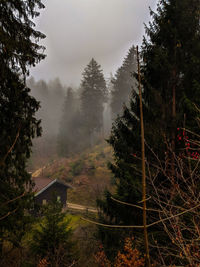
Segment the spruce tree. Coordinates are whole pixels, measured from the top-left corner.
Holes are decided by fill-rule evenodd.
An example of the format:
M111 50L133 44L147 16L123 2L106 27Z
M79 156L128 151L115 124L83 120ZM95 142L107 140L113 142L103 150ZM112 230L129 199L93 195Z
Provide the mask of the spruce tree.
M63 107L63 112L62 117L60 123L60 128L58 136L58 152L60 156L64 156L66 157L74 153L75 152L80 151L82 147L81 143L83 142L82 137L82 127L81 116L77 106L78 106L77 100L71 87L69 87L67 91L67 93Z
M26 163L31 151L32 138L41 134L40 121L35 118L35 112L39 109L39 104L34 98L30 96L30 90L26 85L25 81L29 71L29 67L33 66L42 59L44 58L43 49L38 43L39 38L44 38L44 35L34 29L34 24L32 20L39 15L39 9L44 8L40 0L32 0L24 1L21 0L17 1L1 1L0 6L0 63L1 67L0 78L0 127L1 131L0 138L0 201L1 205L0 218L0 250L2 253L2 245L4 240L9 240L13 245L18 246L23 233L26 222L25 209L30 206L31 190L32 183L30 175L26 170Z
M136 86L136 81L133 75L130 74L132 74L136 71L137 67L136 53L136 49L133 45L129 50L128 54L124 60L122 65L117 71L115 76L112 80L113 86L111 93L111 103L112 117L115 118L117 114L121 114L122 110L123 104L128 104L132 89L134 88L135 90Z
M200 41L199 30L199 14L200 4L198 0L186 1L175 0L177 1L160 1L157 13L151 12L153 22L145 29L151 40L144 39L142 50L144 63L143 70L144 99L147 106L149 115L155 123L160 125L160 129L163 134L167 134L167 137L171 142L175 136L176 127L184 127L193 130L197 130L197 125L195 121L199 114L197 109L200 97L199 82L199 71L200 61L199 57L200 53L199 45Z
M65 89L62 85L59 78L55 78L55 79L49 82L48 84L49 94L49 98L47 102L48 107L48 111L49 115L48 120L49 120L47 124L46 131L47 134L55 137L57 136L59 127L59 121L61 117L62 113L62 107L64 102L65 94ZM49 109L49 104L52 107L50 108Z
M91 142L93 133L100 133L102 129L103 123L103 105L106 100L106 83L102 72L101 67L93 58L89 63L85 69L83 73L83 78L81 84L81 90L82 88L81 97L81 110L85 133L89 137L89 141L91 145Z
M159 2L157 12L151 12L153 20L146 29L148 38L144 38L142 49L142 72L144 115L145 139L147 145L146 150L146 160L151 166L150 170L152 174L156 174L158 178L157 183L161 183L166 184L168 177L161 174L153 166L155 154L161 162L165 162L167 155L169 162L168 169L165 171L173 177L175 173L173 167L172 152L178 155L183 152L184 146L179 144L177 137L177 128L186 128L192 131L196 131L199 114L198 109L200 98L200 80L199 76L200 60L200 28L199 24L200 14L200 2L195 0L189 1L176 0L166 1L163 0ZM122 115L114 123L109 141L114 149L115 162L110 167L116 179L116 190L114 197L125 202L136 204L142 199L141 192L141 166L140 125L139 102L137 90L134 90L130 102L130 107L125 107ZM135 225L142 224L142 215L139 209L119 204L111 199L111 194L107 191L107 200L97 202L102 210L102 219L115 223L129 225ZM105 231L101 230L102 238L106 241L109 235ZM149 223L156 219L156 216L150 214L148 218ZM151 199L147 204L156 207L156 203ZM149 184L148 195L151 196L153 190ZM154 230L163 232L158 225ZM115 239L119 246L118 240L122 240L119 236ZM165 243L166 235L165 238L158 240ZM140 236L135 229L134 235ZM123 231L123 234L128 235L128 231ZM169 146L166 146L166 141Z
M74 243L72 240L72 228L69 226L70 222L69 218L67 218L65 213L62 212L62 203L58 202L55 197L50 203L43 207L41 221L38 228L33 229L33 238L31 246L33 253L37 258L38 262L44 258L48 262L48 266L67 266L75 260L74 255L75 257Z

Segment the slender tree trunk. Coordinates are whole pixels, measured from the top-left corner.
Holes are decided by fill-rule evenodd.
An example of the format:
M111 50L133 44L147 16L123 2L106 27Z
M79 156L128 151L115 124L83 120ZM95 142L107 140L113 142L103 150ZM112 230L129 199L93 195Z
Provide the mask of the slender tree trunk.
M177 46L177 38L175 33L174 42L174 64L172 72L172 130L171 134L172 142L171 146L172 144L171 158L172 156L171 164L172 180L174 184L175 174L175 162L174 155L176 147L175 148L176 140L176 78L177 72L176 68L177 54L177 50L176 52ZM176 5L178 4L176 3L175 3ZM177 6L176 7L177 9Z
M171 157L172 157L171 163L172 179L174 180L175 175L175 171L174 164L175 166L174 157L176 138L176 69L175 67L172 73L172 78L173 82L172 89L172 149L171 153L172 153Z
M176 115L176 71L175 67L172 74L173 78L173 82L172 95L173 96L172 103L172 116L175 123Z
M143 209L143 218L144 234L144 238L146 254L146 265L149 267L151 266L150 259L149 250L149 246L147 229L147 225L146 206L146 181L145 162L145 153L144 134L144 127L143 116L142 99L141 84L140 65L139 60L139 56L138 45L137 48L137 54L138 72L138 79L139 89L140 107L140 113L141 131L141 143L142 161L142 191Z

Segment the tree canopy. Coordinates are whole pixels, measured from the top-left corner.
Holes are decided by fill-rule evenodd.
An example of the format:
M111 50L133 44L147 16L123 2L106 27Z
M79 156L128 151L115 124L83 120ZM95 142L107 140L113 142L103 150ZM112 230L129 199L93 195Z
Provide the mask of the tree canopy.
M26 85L25 79L29 72L29 67L33 66L38 62L45 57L42 50L45 49L37 43L46 36L34 29L33 19L39 15L39 9L44 7L40 0L33 0L23 1L1 1L0 6L0 62L1 66L0 79L0 127L1 131L0 142L0 179L1 183L0 196L0 201L3 205L0 212L0 251L2 248L2 243L5 239L10 241L15 245L19 245L21 234L17 233L24 230L24 210L29 206L31 194L31 178L26 169L26 165L27 159L30 155L32 143L32 138L41 134L40 120L36 120L35 113L39 109L39 104L34 98L30 96L30 90Z
M123 105L127 104L128 105L131 94L133 87L135 90L136 86L136 81L133 75L137 68L136 51L136 49L134 45L129 49L129 50L128 54L124 60L122 65L117 71L115 76L112 80L113 85L111 93L111 103L112 117L116 117L117 114L121 114Z
M60 128L58 136L58 151L59 155L64 156L66 157L71 155L75 152L80 151L82 146L83 145L80 144L84 142L84 138L82 136L82 128L83 126L81 120L81 115L77 104L78 101L72 88L68 87L63 107L63 111L60 123Z
M91 139L93 133L101 131L103 124L103 111L104 107L103 105L106 100L107 91L106 90L106 83L102 72L101 67L93 58L84 70L81 85L82 92L81 93L81 108L83 123L85 126L85 130L88 134Z
M172 155L176 154L185 153L185 143L179 144L180 143L177 137L177 129L187 127L190 131L194 131L198 128L199 111L198 107L200 98L200 81L199 77L200 57L200 37L199 24L200 8L199 1L163 1L159 2L157 10L155 13L151 11L152 21L146 29L147 38L144 38L141 54L144 114L145 139L146 147L146 161L149 165L149 170L152 175L156 174L158 184L162 183L167 185L168 175L175 178L175 163ZM139 98L137 90L134 90L130 102L130 107L125 107L122 115L117 119L113 125L109 142L113 148L115 161L110 167L115 176L116 186L116 191L114 197L125 202L136 204L142 199L141 190L141 158L140 125ZM116 224L137 225L142 224L142 214L139 209L127 206L126 209L121 205L111 199L111 195L108 191L106 200L98 203L105 215L104 219ZM153 165L155 158L166 163L166 171L165 175L159 174L159 169L154 168ZM109 233L105 235L105 232L101 230L101 234L104 241L108 240ZM149 183L148 191L147 195L151 196L153 189ZM155 208L156 206L152 199L147 203ZM149 222L154 218L149 215ZM162 239L163 242L167 240L166 237ZM119 237L115 240L122 240Z
M39 260L46 259L48 265L53 267L72 263L73 259L72 255L75 256L74 249L74 243L72 240L72 228L69 226L70 222L69 218L67 218L65 213L62 212L62 204L55 198L49 203L43 207L41 222L39 226L33 230L33 238L31 246L34 254Z

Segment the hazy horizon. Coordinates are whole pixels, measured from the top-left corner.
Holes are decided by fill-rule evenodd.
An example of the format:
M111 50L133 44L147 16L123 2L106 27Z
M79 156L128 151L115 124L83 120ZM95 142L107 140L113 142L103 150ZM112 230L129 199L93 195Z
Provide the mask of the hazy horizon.
M93 56L101 66L104 72L105 78L108 78L111 72L114 74L117 69L121 64L129 49L133 45L140 45L144 34L144 23L148 23L150 19L149 8L155 9L157 0L109 0L105 1L101 0L69 0L63 1L43 0L46 8L42 10L39 19L36 20L36 28L45 34L47 38L40 42L46 47L45 54L47 54L46 59L39 63L35 68L31 69L30 75L37 80L42 79L46 81L52 80L59 76L62 83L66 85L79 86L83 70Z

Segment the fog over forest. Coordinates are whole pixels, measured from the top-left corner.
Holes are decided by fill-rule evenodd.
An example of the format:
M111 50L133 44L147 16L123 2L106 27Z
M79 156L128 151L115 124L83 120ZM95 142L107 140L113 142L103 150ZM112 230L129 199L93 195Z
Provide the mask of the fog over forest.
M46 47L47 58L30 71L36 80L43 79L47 81L60 77L61 82L69 86L79 86L81 77L81 73L93 56L102 67L105 77L109 77L110 71L114 74L117 69L122 63L123 59L131 45L135 44L140 44L142 40L144 32L144 23L148 23L150 19L149 7L155 10L156 4L156 0L91 0L73 0L61 1L45 0L44 3L46 7L41 13L40 17L36 21L36 28L45 34L47 38L40 42Z
M42 120L43 136L41 141L34 141L36 150L41 144L47 143L43 151L49 150L49 143L57 145L60 134L66 127L66 132L61 134L66 136L70 135L69 140L64 142L73 143L72 137L76 131L73 130L74 125L69 121L73 118L76 128L81 129L78 138L85 141L88 134L84 133L85 129L79 124L87 124L81 116L83 112L82 105L82 92L83 72L93 57L99 66L106 84L106 97L102 103L102 124L99 130L94 127L94 132L101 132L93 134L97 137L91 137L89 143L93 142L100 135L105 138L109 135L111 127L113 121L121 110L124 103L128 104L128 99L135 84L134 80L130 78L130 74L134 72L135 68L128 58L130 47L141 44L144 33L144 23L148 23L150 18L149 11L149 5L154 11L156 3L155 0L140 0L135 1L129 0L111 0L107 1L93 0L89 0L79 1L70 0L68 1L44 1L46 8L41 12L41 16L35 21L37 29L43 32L47 37L40 43L46 47L45 53L48 57L34 68L31 69L31 76L28 80L27 84L32 89L31 93L40 103L41 108L37 114L37 118ZM67 100L67 94L69 87L72 88L74 101L71 106L75 105L74 111L68 109L64 114L64 104ZM117 74L122 67L126 58L129 60L128 64L125 68L126 75L122 80L127 80L126 84L120 85L120 74ZM122 95L116 95L112 92L119 90L118 86L121 86ZM101 118L95 118L100 124ZM134 55L131 56L134 63ZM68 119L64 118L68 115Z
M2 0L0 6L0 177L0 267L123 267L200 266L200 134L200 0L11 0Z
M36 115L37 119L41 119L41 125L43 129L42 139L34 141L34 149L40 153L52 154L57 154L61 156L69 156L75 152L79 152L83 149L92 146L101 140L109 136L112 124L117 117L117 115L122 113L124 103L129 107L129 101L132 91L137 90L135 78L132 76L137 69L136 48L133 44L127 52L123 60L122 64L118 69L114 75L110 74L110 78L105 79L102 68L93 57L85 67L82 73L82 78L78 88L66 86L62 85L60 79L56 78L47 82L41 79L37 81L32 77L26 81L28 86L31 90L31 94L40 102L40 108Z

